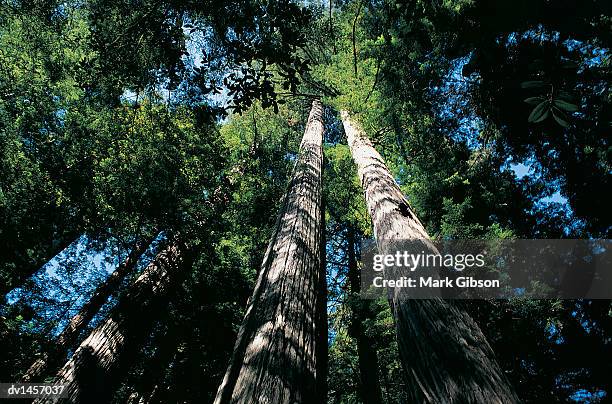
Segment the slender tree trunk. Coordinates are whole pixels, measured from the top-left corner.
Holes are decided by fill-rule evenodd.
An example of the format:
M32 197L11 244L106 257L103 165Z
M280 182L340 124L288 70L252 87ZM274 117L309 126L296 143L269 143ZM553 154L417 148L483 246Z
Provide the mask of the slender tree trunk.
M282 209L278 218L275 232L267 249L254 291L248 303L246 314L239 332L230 364L217 393L215 403L271 403L276 404L311 403L322 402L321 379L327 377L322 370L318 353L322 352L320 344L327 344L322 340L325 315L321 301L325 284L325 276L322 251L323 236L322 215L322 173L323 107L317 99L312 106L298 158Z
M356 340L359 365L361 388L361 396L364 404L377 404L382 403L382 394L378 376L378 356L372 340L365 333L363 327L364 320L368 317L366 313L370 302L363 300L356 300L351 309L352 313L350 329L352 337ZM361 287L359 273L355 251L355 233L353 228L349 225L347 232L348 264L348 277L351 291L356 297L359 295Z
M187 330L180 326L175 327L171 325L165 334L154 339L156 349L152 357L148 359L143 371L136 380L130 382L142 386L139 391L135 391L127 398L127 404L142 404L160 402L165 402L157 397L159 390L169 386L165 378L169 368L176 373L176 366L172 366ZM186 323L186 327L192 326ZM170 397L165 401L170 401Z
M400 356L406 374L410 403L517 403L518 399L508 380L496 360L493 352L480 329L471 317L456 305L441 299L418 300L402 299L397 290L389 301L395 318ZM364 190L366 202L372 219L378 248L381 254L394 254L393 243L398 240L425 240L429 239L424 227L412 211L381 156L374 148L362 129L344 110L342 118L349 146L358 169L358 173Z
M175 240L169 243L141 273L130 287L129 293L123 296L108 318L95 328L77 349L72 357L58 372L55 382L66 385L65 389L68 393L68 401L77 403L104 402L114 390L121 367L130 355L134 353L151 328L160 311L164 309L164 298L171 287L175 285L182 265L186 260L187 248ZM35 403L46 403L55 401L48 398L34 400Z
M53 372L76 342L78 337L108 299L115 291L128 274L132 272L139 258L144 252L155 237L138 242L128 256L106 280L100 285L96 289L91 297L81 308L77 314L72 317L67 325L57 338L54 347L42 354L29 368L22 377L22 382L39 381L50 372Z

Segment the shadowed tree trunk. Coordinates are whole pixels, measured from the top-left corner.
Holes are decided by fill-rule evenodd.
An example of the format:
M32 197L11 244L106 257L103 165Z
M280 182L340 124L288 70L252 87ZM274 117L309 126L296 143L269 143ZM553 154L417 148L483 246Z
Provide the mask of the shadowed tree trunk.
M456 305L441 299L418 300L402 299L402 288L396 288L390 302L395 319L400 356L406 374L410 403L517 403L518 399L508 380L496 360L493 352L479 327L470 316ZM342 118L349 146L364 190L365 198L373 223L379 254L395 254L393 244L398 240L428 240L429 236L409 205L379 153L375 150L359 124L352 119L346 111L342 111Z
M117 289L126 276L132 272L139 258L144 252L153 240L154 237L138 242L128 256L106 280L100 285L96 289L91 297L81 308L77 314L72 317L67 325L64 329L58 336L54 345L51 349L43 353L29 368L22 377L21 382L39 381L43 377L56 370L58 365L64 360L68 352L76 342L81 333L108 299Z
M318 324L316 361L317 387L316 397L318 401L323 403L327 401L328 384L327 380L329 359L328 332L327 302L326 255L325 229L326 227L325 214L326 208L325 201L322 197L321 202L321 230L322 234L320 244L320 263L319 274L321 278L318 293Z
M350 326L351 336L355 339L357 346L361 387L361 396L364 404L377 404L382 403L382 395L378 375L378 356L372 340L365 333L363 327L363 323L367 316L366 312L369 305L369 301L363 300L355 300L351 307L351 322ZM353 228L349 225L347 231L348 267L348 276L351 292L357 299L361 289L359 271L355 254L355 233Z
M164 300L170 288L178 283L180 269L187 260L186 255L191 255L186 247L175 239L162 249L131 285L128 293L123 296L108 318L98 325L79 346L72 357L58 372L55 382L66 385L65 389L68 393L67 401L76 403L105 402L113 391L123 365L138 348L139 344L145 339L157 317L164 308ZM35 403L46 403L55 401L48 398L34 400Z
M180 339L174 341L174 344L168 347L163 347L161 352L155 358L157 374L154 374L155 378L152 385L144 398L139 401L140 404L157 403L164 402L163 396L168 390L168 385L164 383L165 371L169 368L176 365L175 363L178 355L178 350L181 343ZM173 397L167 397L169 401Z
M154 339L153 343L157 346L154 354L148 359L142 373L135 382L140 388L134 391L127 399L126 404L140 404L166 402L159 397L160 390L168 389L169 383L164 379L169 369L176 372L178 367L174 363L178 352L183 350L180 347L187 331L183 326L171 326L164 334ZM193 326L185 323L185 327L191 327ZM165 401L170 401L170 397Z
M260 403L283 404L323 402L325 392L321 391L322 381L326 376L322 369L320 354L322 350L321 344L325 344L325 304L320 301L324 298L325 283L322 248L323 241L322 176L323 107L316 99L312 105L300 151L284 203L278 218L275 231L268 246L253 294L249 300L245 317L241 326L229 366L215 399L215 403Z

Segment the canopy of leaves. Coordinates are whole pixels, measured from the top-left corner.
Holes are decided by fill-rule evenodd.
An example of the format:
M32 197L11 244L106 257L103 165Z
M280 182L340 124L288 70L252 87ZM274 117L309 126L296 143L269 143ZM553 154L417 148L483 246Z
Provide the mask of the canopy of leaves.
M0 288L4 294L16 288L0 310L2 380L17 380L34 353L52 345L58 326L67 320L140 238L162 231L162 239L178 232L197 248L198 254L126 372L113 400L122 403L139 397L161 402L211 401L225 368L291 172L312 97L321 97L326 103L325 185L330 333L329 403L361 401L355 325L356 312L378 358L378 373L385 402L405 402L392 318L386 302L363 303L349 285L347 263L349 229L360 240L373 236L369 217L337 114L347 108L361 122L432 238L519 238L608 237L611 219L604 192L610 188L610 73L611 5L609 1L357 0L308 5L291 1L91 0L4 0L0 2ZM610 382L612 320L609 301L538 301L520 300L471 302L465 306L476 318L524 402L602 401L612 393ZM126 290L128 278L89 327L102 319ZM106 269L94 269L90 258L110 261ZM39 269L61 250L53 265Z

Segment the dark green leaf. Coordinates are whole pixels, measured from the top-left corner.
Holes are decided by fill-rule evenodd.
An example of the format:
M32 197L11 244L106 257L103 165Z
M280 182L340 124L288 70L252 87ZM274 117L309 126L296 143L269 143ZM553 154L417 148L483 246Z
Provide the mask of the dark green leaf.
M579 108L577 105L558 99L554 99L554 104L558 107L566 111L570 112L574 112L579 110Z
M537 105L543 101L544 101L544 98L539 96L535 97L530 97L525 99L524 102L525 102L531 105Z
M549 106L548 101L543 101L535 107L531 113L528 118L528 122L534 123L539 122L540 122L548 116Z
M533 123L538 123L543 121L547 118L549 117L550 113L550 109L547 109L541 116L533 121Z
M552 113L553 111L553 117L558 124L565 128L569 127L570 125L568 121L566 119L565 114L563 114L563 112L556 108L553 108Z

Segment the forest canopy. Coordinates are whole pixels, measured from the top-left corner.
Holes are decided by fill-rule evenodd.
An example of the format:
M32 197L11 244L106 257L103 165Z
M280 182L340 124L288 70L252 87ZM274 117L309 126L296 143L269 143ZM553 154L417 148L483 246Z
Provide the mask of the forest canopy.
M68 402L363 403L463 402L606 403L612 395L612 306L610 300L513 298L460 301L361 298L362 244L373 241L384 254L391 238L439 240L608 239L612 230L609 203L610 175L612 2L601 0L409 0L360 0L317 2L262 0L0 0L0 291L0 382L53 382L65 385Z

